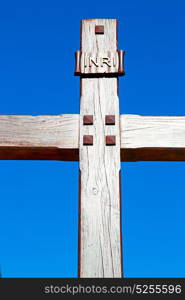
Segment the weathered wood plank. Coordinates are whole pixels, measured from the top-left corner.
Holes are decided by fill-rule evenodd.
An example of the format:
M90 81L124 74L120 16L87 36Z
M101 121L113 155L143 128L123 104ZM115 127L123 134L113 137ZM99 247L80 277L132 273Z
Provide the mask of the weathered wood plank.
M121 160L124 161L185 161L185 116L151 116L129 115L120 115L121 133Z
M81 78L80 136L80 171L81 177L80 200L79 211L80 215L79 224L79 277L122 277L122 259L120 225L120 191L119 187L120 183L119 177L120 167L120 156L119 103L117 93L117 77L113 78ZM116 20L82 20L81 50L85 52L94 53L117 50L117 24ZM106 135L116 135L116 146L106 146L105 141ZM94 124L89 126L83 125L83 115L94 115ZM93 135L93 146L83 146L83 135ZM114 126L105 125L105 115L115 115L116 122ZM104 25L105 31L105 35L95 35L95 25Z
M79 161L79 115L37 116L32 116L0 115L0 159L10 159L41 160L54 160L75 161ZM151 116L129 115L120 115L121 141L121 161L149 161L153 160L164 161L185 161L185 116Z
M51 115L38 116L8 115L2 115L0 118L0 159L10 159L43 160L67 160L74 161L79 159L79 115L57 115L59 116Z

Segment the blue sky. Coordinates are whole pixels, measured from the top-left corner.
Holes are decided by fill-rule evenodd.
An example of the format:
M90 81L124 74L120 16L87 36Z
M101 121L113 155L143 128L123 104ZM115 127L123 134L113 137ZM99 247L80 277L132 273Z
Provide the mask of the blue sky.
M120 113L151 115L185 115L185 38L185 1L157 0L153 1L135 0L94 1L94 3L83 0L75 1L18 1L6 1L0 4L0 114L28 114L32 115L45 114L79 113L79 78L74 77L74 51L79 49L80 19L87 18L117 18L119 22L119 48L126 51L125 62L126 76L120 79ZM77 277L77 249L78 201L78 163L45 161L0 161L0 264L3 277ZM122 163L123 242L124 272L125 277L185 277L185 240L184 236L185 222L185 195L184 184L185 162L136 162L134 163Z

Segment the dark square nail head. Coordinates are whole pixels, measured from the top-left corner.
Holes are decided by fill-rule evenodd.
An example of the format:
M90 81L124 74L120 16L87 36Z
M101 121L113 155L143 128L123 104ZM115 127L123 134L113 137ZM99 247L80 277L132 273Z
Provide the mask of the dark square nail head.
M113 135L108 135L110 136L106 136L106 145L111 146L116 145L116 137Z
M84 115L83 118L83 125L93 125L93 115Z
M105 124L108 125L115 125L115 115L106 115L105 118Z
M95 34L104 34L104 26L102 25L96 25L95 28Z
M84 135L83 138L83 145L93 145L93 136L91 135Z

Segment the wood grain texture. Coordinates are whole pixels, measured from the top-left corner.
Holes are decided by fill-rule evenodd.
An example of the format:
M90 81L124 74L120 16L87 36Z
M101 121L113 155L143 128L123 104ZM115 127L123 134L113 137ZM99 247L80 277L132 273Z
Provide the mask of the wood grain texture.
M52 160L75 161L79 161L79 115L37 116L27 116L5 115L0 117L0 159L17 159L34 160ZM128 115L120 115L121 141L121 161L185 161L185 117L181 116L150 116Z
M78 160L79 156L79 115L64 115L52 116L48 115L42 116L5 115L0 117L0 159L14 159L53 160Z
M80 163L81 179L80 199L79 242L79 277L91 277L95 278L112 277L122 277L122 262L121 245L120 222L120 191L119 187L120 183L119 177L120 165L120 144L119 103L117 93L117 77L113 78L81 78L80 136ZM82 28L81 51L96 53L99 51L117 51L117 24L116 20L104 20L82 20ZM83 146L83 135L93 135L94 139L94 146ZM105 139L106 135L116 135L116 146L105 146ZM90 126L83 126L83 115L94 115L94 124ZM115 125L111 126L105 125L105 115L115 115ZM95 25L104 25L105 31L105 35L95 35Z
M121 160L124 161L185 161L185 116L151 116L129 115L120 115L121 133Z

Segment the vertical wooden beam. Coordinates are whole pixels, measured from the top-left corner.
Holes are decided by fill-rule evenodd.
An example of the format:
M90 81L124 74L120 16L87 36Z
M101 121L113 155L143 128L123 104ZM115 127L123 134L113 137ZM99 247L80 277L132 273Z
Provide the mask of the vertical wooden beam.
M80 189L79 218L79 277L94 278L122 277L121 223L120 209L121 205L120 200L120 133L119 102L117 93L118 89L118 82L117 77L107 77L95 75L93 78L81 77L81 94L80 117L80 179L81 185ZM97 55L101 53L113 52L117 51L117 20L113 19L95 19L91 20L83 20L81 24L81 53L92 53L92 55ZM93 125L83 125L83 119L84 115L93 115ZM93 136L93 145L83 145L83 139L84 135L89 135ZM115 125L106 125L105 118L108 115L115 115ZM116 145L106 145L106 136L115 136ZM95 33L95 26L104 26L104 33L100 34Z

